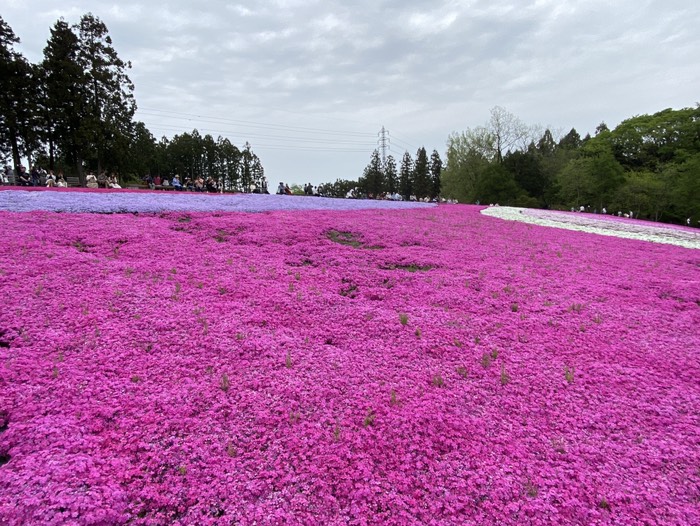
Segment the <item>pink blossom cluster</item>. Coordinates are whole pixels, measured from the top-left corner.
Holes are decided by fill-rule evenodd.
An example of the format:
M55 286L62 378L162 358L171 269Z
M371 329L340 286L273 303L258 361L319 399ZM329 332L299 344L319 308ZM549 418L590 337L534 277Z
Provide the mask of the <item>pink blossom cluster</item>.
M421 210L281 211L262 213L65 214L50 212L0 212L0 493L0 524L269 525L700 525L700 251L549 228L485 217L477 206L440 206Z

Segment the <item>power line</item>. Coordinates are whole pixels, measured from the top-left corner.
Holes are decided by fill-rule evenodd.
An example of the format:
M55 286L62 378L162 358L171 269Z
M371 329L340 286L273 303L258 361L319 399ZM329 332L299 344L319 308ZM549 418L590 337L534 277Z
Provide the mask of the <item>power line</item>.
M368 140L354 140L311 137L285 136L250 133L245 133L234 130L217 129L205 127L199 127L197 131L221 134L227 134L237 136L241 136L245 135L246 138L267 139L290 142L307 142L333 144L363 146L368 148L373 146L372 142ZM174 125L165 124L152 125L152 129L158 129L168 131L182 131L182 128Z
M409 147L417 150L419 148L412 144L394 135L393 138L400 143L404 144L407 147Z
M256 149L301 151L348 152L363 152L375 145L369 134L361 132L333 130L329 129L269 123L203 115L179 111L150 108L138 109L140 115L162 119L224 125L230 124L250 128L259 129L264 132L248 132L241 130L224 129L195 126L200 132L228 135L246 140L255 139L266 141L271 140L275 144L255 144ZM390 136L389 130L382 126L376 141L384 163L389 152L400 156L404 154L392 145L392 138L399 142L398 147L416 148L413 144L395 136ZM174 123L166 122L159 124L152 124L149 128L166 132L183 132L182 127ZM290 132L286 135L263 133L267 131Z
M360 137L367 137L369 133L350 131L341 131L318 128L284 125L234 119L220 117L206 116L175 111L146 108L139 108L139 113L144 115L190 121L197 120L201 122L241 124L247 125L251 127L280 130L295 131L305 133L342 135Z
M358 145L328 142L315 145L303 144L296 146L288 144L265 144L255 143L253 147L257 150L270 149L294 151L308 151L331 152L347 152L366 153L371 146L371 142L363 147ZM167 127L153 127L156 129L170 131ZM260 137L263 139L270 139L270 137ZM213 130L201 129L204 131L215 131Z

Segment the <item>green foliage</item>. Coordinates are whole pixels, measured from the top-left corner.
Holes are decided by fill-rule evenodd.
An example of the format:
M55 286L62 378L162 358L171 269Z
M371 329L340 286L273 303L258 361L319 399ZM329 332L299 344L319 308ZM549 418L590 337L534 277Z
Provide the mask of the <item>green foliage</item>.
M504 168L512 174L516 183L520 189L525 191L528 196L535 199L536 204L546 204L547 201L545 197L547 192L552 187L552 182L543 168L543 157L535 148L530 148L527 152L519 151L507 154L504 160Z
M0 94L0 159L5 158L9 155L13 161L15 168L19 165L21 156L30 155L39 147L39 129L40 109L38 105L40 75L36 67L27 62L23 56L14 49L14 45L19 43L20 39L16 36L10 26L0 16Z
M406 151L402 159L399 178L399 192L403 197L404 199L408 200L413 193L414 167L412 159L409 153Z
M379 155L379 151L375 149L372 154L370 162L365 169L363 175L359 180L358 185L363 192L368 196L372 198L376 198L385 191L387 186L385 181L382 163Z
M431 183L431 191L430 198L438 198L441 194L442 180L442 172L443 164L441 159L437 150L433 150L430 159L430 163L429 167Z
M497 203L501 205L514 205L522 191L518 186L512 174L500 163L492 163L486 167L482 173L480 178L475 187L475 195L480 202L485 204L490 203Z
M493 139L483 127L459 133L453 133L448 137L447 146L447 166L442 174L442 192L445 197L457 199L461 202L472 203L478 199L476 188L482 174L492 160L493 148L492 144Z
M431 195L432 191L432 187L429 169L429 163L426 150L423 146L417 150L413 173L413 193L418 199L422 199Z
M333 183L326 183L318 186L319 193L327 197L333 197L342 198L346 196L349 191L355 188L359 184L355 181L338 179Z
M399 191L399 184L396 161L392 155L386 157L386 162L384 168L384 177L387 191L392 194Z
M590 211L606 209L609 213L633 211L635 217L684 223L688 217L694 226L700 218L700 106L677 110L667 109L652 115L642 115L625 120L612 131L603 122L597 127L595 136L582 138L574 128L557 142L549 129L535 142L525 143L531 133L518 119L501 108L492 109L491 120L486 125L449 135L447 143L447 166L441 175L442 195L461 201L547 207L555 206L564 208L590 206Z

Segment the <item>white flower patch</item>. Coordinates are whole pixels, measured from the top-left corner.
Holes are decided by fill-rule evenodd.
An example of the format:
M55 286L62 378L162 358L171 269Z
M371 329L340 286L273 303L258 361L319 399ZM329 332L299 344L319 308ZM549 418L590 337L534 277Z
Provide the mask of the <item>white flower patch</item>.
M700 231L679 226L633 220L626 220L609 215L593 216L589 214L584 214L555 211L496 206L484 209L480 212L485 215L502 219L524 222L537 225L580 231L602 235L669 244L694 249L700 249Z

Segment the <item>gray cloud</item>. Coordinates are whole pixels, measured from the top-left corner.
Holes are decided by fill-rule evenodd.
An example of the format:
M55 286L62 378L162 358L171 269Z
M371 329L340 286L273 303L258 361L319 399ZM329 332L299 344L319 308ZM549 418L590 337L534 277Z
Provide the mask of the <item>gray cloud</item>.
M574 126L583 136L603 120L612 126L633 115L695 104L700 73L694 63L700 49L697 31L700 15L694 0L646 1L460 1L361 1L350 4L338 1L273 0L232 4L220 0L197 5L182 1L138 2L69 2L41 0L30 2L10 1L2 15L22 39L21 49L30 60L39 60L53 23L61 16L71 23L90 10L107 24L121 58L132 61L139 116L157 137L198 128L202 133L223 134L239 144L248 139L260 156L271 180L292 182L321 181L358 177L368 160L379 129L384 124L393 136L392 149L397 155L421 145L443 152L448 133L485 123L490 108L500 104L527 122L567 130Z

